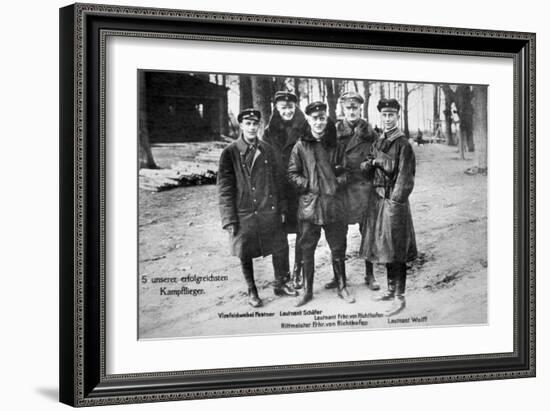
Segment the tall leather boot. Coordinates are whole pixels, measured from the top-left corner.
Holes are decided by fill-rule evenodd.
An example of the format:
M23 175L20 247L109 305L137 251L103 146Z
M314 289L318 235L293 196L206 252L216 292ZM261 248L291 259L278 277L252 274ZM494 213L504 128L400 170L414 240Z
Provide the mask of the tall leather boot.
M338 287L338 280L336 274L336 270L334 267L334 259L333 262L333 270L334 274L332 279L324 285L325 289L337 289Z
M292 277L293 287L296 289L300 289L303 287L304 281L302 273L303 263L302 253L297 239L296 243L295 250L294 269L293 267ZM298 236L300 234L297 234L297 238Z
M338 281L336 277L333 277L329 282L325 283L324 287L326 288L324 289L333 289L338 288Z
M380 286L374 275L373 263L367 260L365 260L366 271L365 272L365 281L367 288L374 291L378 291L380 288Z
M333 262L333 268L335 277L338 283L338 296L348 303L354 303L355 301L354 297L351 295L347 289L346 284L345 259L334 259Z
M406 263L394 263L395 271L395 276L396 290L395 297L391 305L385 313L387 316L391 316L395 315L399 313L405 309L406 305L405 295L406 281Z
M288 271L288 249L278 252L272 254L272 263L274 271L275 279L274 290L274 294L278 296L297 296L298 294L296 290L292 286L289 282L290 280L290 275Z
M303 287L304 283L303 274L302 276L303 261L295 261L293 270L292 275L292 284L295 289L300 289Z
M373 298L373 300L378 301L389 301L395 298L396 287L395 274L395 270L392 264L386 264L387 276L387 291L384 293Z
M304 258L303 270L304 284L304 293L295 305L297 307L303 306L309 302L313 299L313 291L314 269L314 258Z
M255 308L263 306L263 301L259 298L257 290L254 279L254 275L253 264L252 259L246 260L241 258L241 266L244 277L247 284L248 290L248 304Z

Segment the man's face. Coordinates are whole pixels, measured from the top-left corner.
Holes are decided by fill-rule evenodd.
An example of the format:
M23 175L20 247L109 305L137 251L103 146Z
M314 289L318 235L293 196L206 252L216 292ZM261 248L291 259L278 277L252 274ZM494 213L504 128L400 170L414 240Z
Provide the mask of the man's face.
M359 104L355 101L345 101L342 105L344 115L346 120L353 123L359 119L361 115L361 105Z
M258 134L259 126L260 122L254 119L243 119L241 123L239 125L244 137L248 140L251 141L256 139Z
M307 120L311 128L315 133L319 134L323 133L327 125L328 117L325 111L318 111L308 115Z
M394 110L382 109L381 114L381 121L383 126L385 130L388 130L393 128L396 126L399 119L399 114L398 112Z
M293 102L282 101L278 101L276 104L276 108L283 120L287 121L292 120L296 110L296 104Z

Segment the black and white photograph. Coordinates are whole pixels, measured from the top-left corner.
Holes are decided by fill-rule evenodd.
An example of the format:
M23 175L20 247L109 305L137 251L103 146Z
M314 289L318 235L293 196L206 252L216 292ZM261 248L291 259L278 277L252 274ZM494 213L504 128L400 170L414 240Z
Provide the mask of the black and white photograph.
M220 73L138 69L136 83L139 156L135 163L138 183L138 339L155 339L326 332L413 327L421 328L486 325L488 321L488 193L487 189L488 85L416 81L412 79L327 78L239 73Z
M194 411L333 411L348 408L413 411L544 410L550 381L550 357L545 351L550 339L549 261L543 256L550 247L549 178L550 124L547 120L550 58L550 26L543 2L496 3L467 0L452 3L433 0L378 2L319 2L235 0L90 0L83 3L32 0L6 3L2 31L3 196L2 207L2 410L54 411L85 407L101 410Z

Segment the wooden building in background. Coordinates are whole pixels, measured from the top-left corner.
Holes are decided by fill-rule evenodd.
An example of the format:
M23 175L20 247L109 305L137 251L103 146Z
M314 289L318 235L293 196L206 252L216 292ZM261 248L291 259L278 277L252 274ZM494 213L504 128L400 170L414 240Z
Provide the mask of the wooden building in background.
M195 75L187 73L151 71L139 71L139 115L140 133L146 133L150 144L207 141L219 139L221 134L227 134L228 122L228 111L227 88L210 82L207 75Z

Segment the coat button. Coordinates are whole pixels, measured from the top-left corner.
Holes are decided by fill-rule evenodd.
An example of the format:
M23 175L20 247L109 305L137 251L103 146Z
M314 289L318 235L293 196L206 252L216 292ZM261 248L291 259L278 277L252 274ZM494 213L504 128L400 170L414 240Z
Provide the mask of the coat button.
M265 160L265 164L269 163L267 162L269 161Z
M258 211L256 211L253 213L257 215L258 213Z
M252 187L253 192L255 189L255 187Z
M272 206L272 210L276 209L274 208L276 207Z

